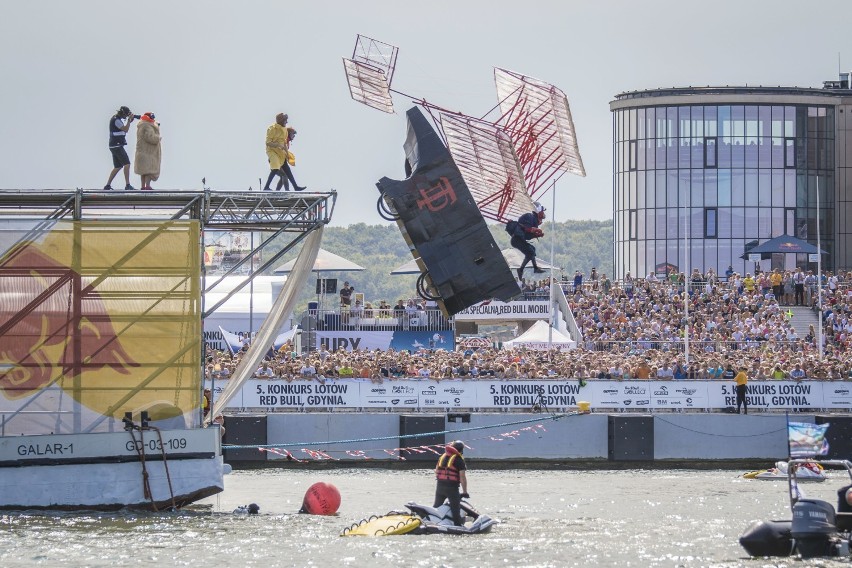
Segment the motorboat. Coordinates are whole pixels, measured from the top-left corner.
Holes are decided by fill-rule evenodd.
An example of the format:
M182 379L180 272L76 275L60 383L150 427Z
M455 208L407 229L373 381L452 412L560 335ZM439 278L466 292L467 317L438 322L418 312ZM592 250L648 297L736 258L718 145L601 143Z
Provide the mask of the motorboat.
M760 557L769 556L788 556L799 555L803 558L826 557L850 557L850 541L852 537L852 505L850 495L852 491L852 462L845 460L790 459L787 467L792 520L757 521L741 535L739 542L750 556ZM827 501L805 497L798 487L800 471L806 469L805 464L816 461L821 467L834 467L846 470L845 481L850 482L839 489L837 508Z
M437 533L457 535L487 533L496 522L489 516L480 513L467 501L462 500L460 505L462 513L470 522L466 521L460 526L455 524L450 506L447 502L436 508L418 504L414 502L406 503L406 507L421 520L420 526L414 530L414 534L433 534Z
M742 478L765 480L788 480L788 461L777 461L773 467L766 469L753 471L743 474ZM827 476L823 468L818 462L812 461L808 461L797 468L797 479L801 482L810 481L821 482L826 480Z
M392 511L385 515L373 516L361 520L343 530L340 536L386 536L408 534L422 535L427 534L440 534L469 535L489 532L496 521L487 515L481 514L469 503L463 500L461 504L461 510L465 518L463 525L456 525L453 520L451 508L447 502L436 508L412 502L406 503L407 512Z

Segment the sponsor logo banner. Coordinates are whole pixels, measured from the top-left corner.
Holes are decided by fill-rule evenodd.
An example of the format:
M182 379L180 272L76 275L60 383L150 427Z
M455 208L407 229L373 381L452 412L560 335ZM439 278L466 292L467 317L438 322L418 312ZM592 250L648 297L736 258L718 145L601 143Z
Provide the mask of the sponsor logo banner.
M413 409L531 409L556 410L575 409L580 401L589 401L593 409L720 409L737 405L734 386L731 382L697 381L619 381L590 380L582 387L576 379L529 380L470 380L448 379L439 382L429 379L386 380L380 384L364 379L327 380L325 384L307 381L259 380L247 381L240 392L230 403L228 408L265 408L269 410L326 408ZM813 409L852 408L852 389L844 383L801 382L786 381L772 382L749 382L747 394L748 403L752 408L774 409L809 408ZM225 385L226 381L217 381L214 385L214 399Z
M546 319L549 313L549 301L517 301L508 303L497 300L490 300L469 307L454 315L456 321L508 320L518 320L531 319L535 320Z
M398 351L405 350L414 352L423 349L444 349L448 351L454 350L454 340L452 330L438 332L430 331L375 331L353 330L338 330L334 331L316 331L317 343L326 345L330 351L335 351L341 347L348 351L357 350L372 350L376 349L385 350L392 348Z

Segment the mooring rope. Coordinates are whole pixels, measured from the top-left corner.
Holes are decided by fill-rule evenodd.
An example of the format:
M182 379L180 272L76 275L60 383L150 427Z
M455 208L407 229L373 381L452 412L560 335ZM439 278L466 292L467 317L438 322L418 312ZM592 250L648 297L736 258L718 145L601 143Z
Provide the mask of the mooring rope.
M351 439L346 440L297 442L273 444L253 444L237 445L223 444L222 449L258 449L315 446L324 446L336 444L346 444L389 440L414 439L440 435L499 428L548 420L557 420L562 418L586 414L586 412L574 411L565 413L555 414L528 419L490 425L476 426L464 428L423 433Z

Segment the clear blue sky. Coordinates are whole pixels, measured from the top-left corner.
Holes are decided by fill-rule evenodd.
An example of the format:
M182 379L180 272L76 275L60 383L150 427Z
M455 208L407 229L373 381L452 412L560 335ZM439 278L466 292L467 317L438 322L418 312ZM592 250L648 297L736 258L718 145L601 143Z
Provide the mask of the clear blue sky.
M850 28L852 1L830 0L809 3L779 0L693 2L675 1L432 1L248 1L192 0L7 2L0 3L0 109L0 188L101 188L112 165L106 147L108 118L120 104L137 112L154 111L162 123L164 151L160 188L200 188L202 176L213 189L258 189L258 178L269 173L264 152L264 133L278 111L288 112L299 134L294 146L297 180L311 190L340 192L333 225L382 222L375 211L376 181L383 176L402 177L405 98L396 98L397 115L386 115L350 100L342 66L359 33L397 45L400 51L394 88L473 115L482 115L496 103L492 66L502 66L558 85L569 98L588 177L564 176L558 185L556 219L610 219L612 199L610 102L616 93L647 88L698 85L752 85L821 86L823 80L836 79L838 64L852 69Z

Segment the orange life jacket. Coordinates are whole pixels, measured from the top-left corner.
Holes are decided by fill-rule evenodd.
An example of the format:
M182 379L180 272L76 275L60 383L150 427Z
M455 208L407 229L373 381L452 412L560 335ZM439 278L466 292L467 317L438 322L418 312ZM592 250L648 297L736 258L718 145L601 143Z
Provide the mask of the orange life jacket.
M454 448L449 446L445 449L445 453L439 458L436 470L436 479L439 481L444 481L460 483L460 471L456 465L456 460L464 461L463 456Z

